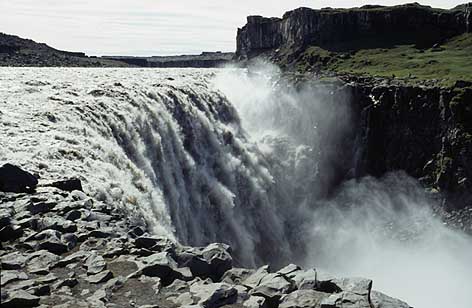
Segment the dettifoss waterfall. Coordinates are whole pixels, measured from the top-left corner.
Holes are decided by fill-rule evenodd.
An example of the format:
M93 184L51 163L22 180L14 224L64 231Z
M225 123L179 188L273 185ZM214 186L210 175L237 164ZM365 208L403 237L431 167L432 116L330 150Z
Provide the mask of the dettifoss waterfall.
M276 68L256 69L165 69L1 68L0 73L0 162L12 162L47 170L52 177L67 173L81 178L85 189L97 199L114 203L145 224L156 234L166 236L186 245L204 245L215 241L231 244L236 265L253 267L268 263L278 267L292 262L346 276L365 276L373 279L377 289L403 299L416 307L448 307L451 297L455 306L464 307L472 302L472 296L467 283L472 275L472 239L466 235L446 228L431 209L435 201L428 197L417 181L400 172L388 174L381 178L357 177L362 143L356 134L349 94L328 88L296 85L280 80Z

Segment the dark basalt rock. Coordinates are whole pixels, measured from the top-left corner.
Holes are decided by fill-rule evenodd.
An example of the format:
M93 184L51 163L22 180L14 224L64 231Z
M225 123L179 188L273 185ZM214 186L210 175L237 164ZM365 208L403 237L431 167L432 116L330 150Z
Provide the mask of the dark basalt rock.
M415 3L390 7L371 6L349 9L325 9L317 10L306 8L301 8L285 13L283 18L265 18L261 16L248 16L246 25L238 30L236 56L240 59L250 58L262 52L279 48L290 48L295 50L309 44L319 46L329 50L339 50L352 49L356 43L364 42L373 47L381 48L395 44L416 44L420 47L429 47L446 38L472 30L471 21L470 5L466 5L463 9L446 10L436 9Z
M75 190L82 191L84 191L83 190L80 179L76 178L72 178L67 180L57 181L50 184L50 186L55 187L61 190L71 192Z
M2 297L1 306L7 308L17 308L21 307L22 308L35 307L39 306L40 297L32 295L27 292L23 290L18 290L6 293L5 299L2 291Z
M8 192L23 193L29 193L34 191L38 182L35 176L28 172L21 169L20 167L8 163L0 167L0 191Z

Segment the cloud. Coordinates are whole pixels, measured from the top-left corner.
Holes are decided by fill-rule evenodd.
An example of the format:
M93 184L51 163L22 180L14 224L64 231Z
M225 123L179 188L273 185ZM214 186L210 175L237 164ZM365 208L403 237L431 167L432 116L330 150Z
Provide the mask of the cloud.
M213 50L234 51L235 43L236 29L244 25L248 15L281 16L285 11L302 6L318 8L329 6L340 7L360 6L371 1L339 0L335 1L323 0L319 1L297 0L292 1L276 0L268 1L242 0L238 1L212 0L201 1L185 0L166 1L162 0L46 0L42 1L32 0L1 0L0 5L0 31L44 42L56 48L77 51L83 51L91 55L113 54L142 55L193 53ZM461 2L433 0L427 3L439 7L453 7ZM400 2L388 0L377 2L384 4L396 4Z

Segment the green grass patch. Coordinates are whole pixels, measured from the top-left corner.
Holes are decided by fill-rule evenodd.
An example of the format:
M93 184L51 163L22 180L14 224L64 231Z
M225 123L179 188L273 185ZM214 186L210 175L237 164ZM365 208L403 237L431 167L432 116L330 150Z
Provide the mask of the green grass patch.
M333 71L339 73L349 73L382 77L392 77L405 78L413 80L428 80L437 79L439 84L446 86L452 85L457 80L463 80L472 81L472 34L468 33L453 38L436 47L427 49L419 49L412 45L397 45L390 48L382 48L360 49L348 52L331 52L315 46L309 47L300 55L296 62L296 70L305 70L310 68L322 71Z

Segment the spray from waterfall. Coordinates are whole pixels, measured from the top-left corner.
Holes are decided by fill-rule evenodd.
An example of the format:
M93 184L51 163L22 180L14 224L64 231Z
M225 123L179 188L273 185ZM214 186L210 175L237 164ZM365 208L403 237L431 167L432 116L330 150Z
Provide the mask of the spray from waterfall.
M336 173L347 179L356 175L356 150L354 117L349 94L332 86L317 87L309 84L295 85L290 82L282 84L278 70L273 65L259 65L246 71L230 70L221 72L214 81L216 85L236 107L240 115L243 128L247 130L251 140L271 159L275 184L283 193L278 196L278 207L286 209L285 214L289 216L287 233L290 240L297 243L303 253L302 264L341 276L362 276L374 279L374 288L404 300L414 307L441 307L452 306L465 308L472 306L472 295L469 291L472 285L472 266L472 237L446 227L432 209L436 202L417 181L401 172L389 174L380 179L369 177L355 179L342 183L335 181ZM326 192L326 188L332 184L337 190ZM341 149L346 155L338 155Z

